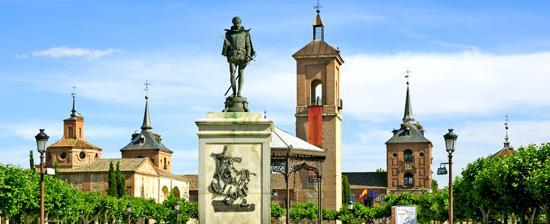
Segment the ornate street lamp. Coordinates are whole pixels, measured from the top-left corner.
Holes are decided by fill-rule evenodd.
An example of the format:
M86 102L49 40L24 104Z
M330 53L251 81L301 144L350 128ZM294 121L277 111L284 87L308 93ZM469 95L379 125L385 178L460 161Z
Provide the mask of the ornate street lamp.
M447 175L448 173L445 165L449 163L441 163L440 166L437 171L437 175Z
M49 138L49 137L44 131L44 129L39 129L40 132L35 136L36 141L37 145L37 150L40 154L40 207L40 223L42 224L45 222L44 209L44 194L45 190L44 183L44 153L46 150L46 145Z
M179 201L175 204L174 208L176 212L176 224L177 224L181 223L179 221L179 215L180 207L181 203Z
M128 204L127 207L126 212L127 210L128 216L128 224L131 224L131 217L132 209L130 204Z
M443 136L445 140L446 150L448 153L449 175L449 224L453 224L453 195L452 176L452 159L453 155L452 155L455 150L455 144L458 137L453 131L453 129L448 129L448 133ZM438 168L438 172L439 174L439 170Z

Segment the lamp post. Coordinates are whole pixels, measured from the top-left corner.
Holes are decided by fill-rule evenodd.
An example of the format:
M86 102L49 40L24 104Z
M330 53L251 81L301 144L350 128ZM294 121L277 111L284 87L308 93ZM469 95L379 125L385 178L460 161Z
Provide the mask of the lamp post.
M443 136L445 140L446 150L448 153L449 175L449 224L453 224L453 196L452 175L452 155L455 150L455 144L458 137L453 131L453 129L448 129L448 133L447 133Z
M45 220L44 213L44 194L45 190L44 183L44 153L46 149L46 145L49 138L49 137L44 131L44 129L39 129L40 132L35 136L36 141L37 145L37 150L40 154L40 224L44 224Z
M128 216L128 222L126 223L131 224L131 215L132 209L130 204L128 204L127 207L126 212L127 210Z
M180 205L181 205L179 201L175 204L174 208L176 212L176 224L177 224L181 223L179 221L179 217Z

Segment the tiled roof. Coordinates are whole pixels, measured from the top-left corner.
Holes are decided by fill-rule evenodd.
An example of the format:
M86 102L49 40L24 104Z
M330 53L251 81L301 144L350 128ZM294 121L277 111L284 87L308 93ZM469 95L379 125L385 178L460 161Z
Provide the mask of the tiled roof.
M177 176L183 179L183 180L189 184L189 190L198 190L198 175L194 174L189 174L191 175L179 175Z
M364 187L387 187L387 173L385 172L343 172L342 175L346 175L348 177L348 181L351 187L351 185L353 185L359 187L363 186Z
M179 175L176 175L166 170L158 168L158 167L153 166L158 173L162 176L165 177L169 177L173 179L177 179L183 181L185 181L186 180Z
M491 156L492 157L504 157L512 154L515 153L515 152L513 148L508 146L509 147L504 147L500 150Z
M399 130L395 130L393 135L386 143L386 144L391 143L431 143L423 134L419 129L418 131L416 124L412 123L404 123Z
M305 46L292 55L295 58L304 58L331 57L335 57L341 62L339 63L343 63L339 50L336 49L328 44L323 40L313 40Z
M153 132L149 129L150 130L142 130L141 133L137 134L137 133L132 135L132 139L130 143L121 149L121 151L130 150L150 150L148 149L158 150L170 153L174 153L173 152L161 143L161 136Z
M276 127L274 127L270 145L271 149L288 149L291 145L293 149L310 151L319 152L324 152L324 150L305 141L297 137L296 137L285 131Z
M77 139L62 139L49 146L48 148L55 148L68 147L82 149L93 149L101 151L102 149L90 143L83 139L75 138Z
M313 24L315 26L323 26L323 24L319 13L318 13Z
M109 169L111 163L116 166L117 161L119 164L121 171L136 171L141 165L150 160L147 158L125 158L123 159L100 159L96 160L91 164L77 168L60 170L60 172L107 172Z

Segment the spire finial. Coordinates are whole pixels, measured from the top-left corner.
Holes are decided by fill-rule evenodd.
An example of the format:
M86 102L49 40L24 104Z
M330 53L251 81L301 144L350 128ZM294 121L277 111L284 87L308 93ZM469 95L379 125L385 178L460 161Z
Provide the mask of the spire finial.
M151 125L149 112L148 105L148 94L150 83L147 79L145 83L144 82L145 89L144 87L145 95L145 99L146 101L144 114L143 123L141 127L142 130L147 130L152 129Z
M410 97L409 84L410 71L408 68L405 72L405 77L407 81L406 84L407 84L406 95L406 99L405 106L404 110L403 123L407 123L413 121L414 121L413 115L412 113L412 109Z
M267 110L265 105L264 107L264 119L268 118L267 117Z
M509 119L507 114L505 117L505 138L504 147L508 147L510 146L509 139L509 135L508 137L509 131L508 133L509 127Z
M406 79L406 83L408 87L409 85L410 70L408 68L405 72L405 76L404 76Z
M317 3L314 7L315 10L316 8L316 12L319 14L320 13L320 9L323 7L320 5L320 0L317 0Z
M150 83L147 79L143 85L146 87L144 87L145 95L145 99L148 100L148 95Z
M75 102L76 100L76 86L73 85L72 87L73 91L71 92L72 100L72 106L71 115L69 116L74 117L76 116Z

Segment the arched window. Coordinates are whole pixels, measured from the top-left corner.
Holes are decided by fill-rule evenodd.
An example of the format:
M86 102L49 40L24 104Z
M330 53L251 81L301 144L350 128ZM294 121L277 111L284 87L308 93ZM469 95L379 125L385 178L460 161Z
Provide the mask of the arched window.
M311 84L311 104L314 105L323 105L322 82L319 80L313 80Z
M168 186L163 186L162 188L162 192L163 200L166 200L167 199L169 195L169 191L167 187Z
M174 187L172 191L172 193L176 198L180 198L180 192L178 188L179 187Z
M413 160L413 155L412 151L407 149L407 150L404 151L404 158L405 162L412 162Z
M407 187L413 187L414 185L413 174L409 172L408 172L404 174L404 186Z
M164 158L164 163L163 161L164 165L164 168L166 171L167 167L167 160L168 159Z

